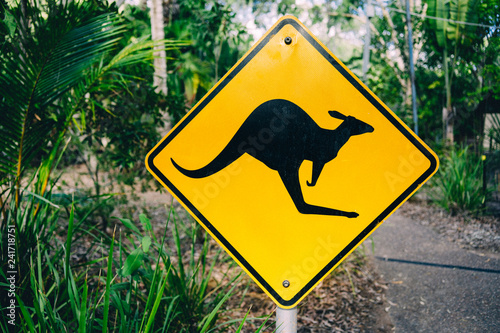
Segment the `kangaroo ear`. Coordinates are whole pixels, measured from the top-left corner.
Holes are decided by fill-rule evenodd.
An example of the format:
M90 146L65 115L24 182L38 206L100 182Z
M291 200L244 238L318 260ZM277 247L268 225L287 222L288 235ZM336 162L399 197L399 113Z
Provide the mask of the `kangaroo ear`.
M337 111L329 111L329 113L331 117L343 120L347 119L348 118L344 115Z

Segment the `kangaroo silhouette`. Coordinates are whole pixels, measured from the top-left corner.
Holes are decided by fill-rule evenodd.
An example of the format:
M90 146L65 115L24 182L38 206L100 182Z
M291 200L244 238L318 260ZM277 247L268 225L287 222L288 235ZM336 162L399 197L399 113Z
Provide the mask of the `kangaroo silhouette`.
M321 128L305 111L295 104L289 101L281 99L276 99L265 102L256 108L243 123L226 146L212 161L202 168L194 170L189 170L180 166L171 158L173 165L184 175L191 178L203 178L211 175L221 170L246 153L252 156L263 163L269 168L278 172L286 189L299 212L303 214L314 214L340 216L351 218L359 216L357 212L350 212L324 207L307 204L304 200L299 179L299 168L305 159L313 162L311 182L306 182L308 186L315 186L325 164L335 158L340 150L352 136L373 132L373 127L351 116L346 116L336 111L328 111L331 117L344 120L336 129L332 130Z

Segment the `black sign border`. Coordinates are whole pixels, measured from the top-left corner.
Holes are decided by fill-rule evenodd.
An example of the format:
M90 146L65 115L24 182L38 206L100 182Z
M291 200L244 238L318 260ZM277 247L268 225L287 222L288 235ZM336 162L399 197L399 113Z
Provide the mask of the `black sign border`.
M152 151L147 160L148 166L189 209L245 268L274 298L279 304L288 307L293 305L303 296L352 250L392 212L402 203L429 177L437 170L438 162L433 154L404 126L362 85L298 22L291 18L284 18L266 35L237 66L230 71L209 94L204 97L201 101L161 143ZM431 164L429 168L405 191L336 256L308 283L290 300L283 299L219 232L167 178L154 164L154 159L191 120L246 66L267 44L283 27L290 24L334 67L378 110L423 154L428 158Z

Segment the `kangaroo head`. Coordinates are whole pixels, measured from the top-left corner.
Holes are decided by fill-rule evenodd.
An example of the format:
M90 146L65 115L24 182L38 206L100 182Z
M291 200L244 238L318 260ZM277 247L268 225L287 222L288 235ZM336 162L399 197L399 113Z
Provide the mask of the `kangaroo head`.
M330 116L334 118L340 119L345 121L340 125L349 129L351 135L358 135L366 133L370 133L374 131L374 128L370 125L366 123L351 116L346 116L336 111L329 111Z

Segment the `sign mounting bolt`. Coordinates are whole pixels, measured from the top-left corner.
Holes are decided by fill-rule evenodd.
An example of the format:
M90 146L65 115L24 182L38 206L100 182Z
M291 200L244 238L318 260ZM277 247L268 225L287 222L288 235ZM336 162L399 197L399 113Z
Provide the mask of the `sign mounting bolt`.
M288 288L290 286L290 282L288 280L284 280L282 284L284 286L282 287Z
M288 36L287 36L284 41L286 45L290 45L292 42L292 38Z

